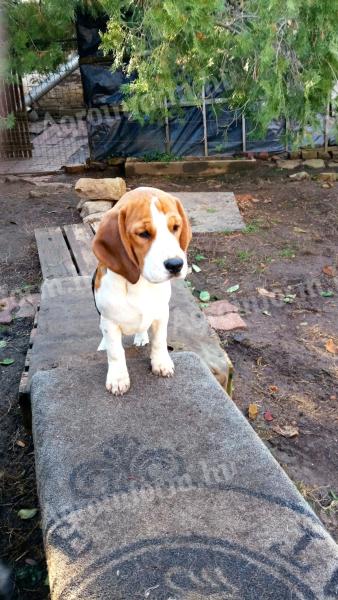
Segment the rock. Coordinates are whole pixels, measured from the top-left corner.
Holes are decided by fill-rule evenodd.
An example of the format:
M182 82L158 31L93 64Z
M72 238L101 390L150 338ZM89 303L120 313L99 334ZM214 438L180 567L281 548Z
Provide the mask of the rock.
M90 169L91 170L102 171L106 170L107 166L107 162L105 161L101 161L89 160L87 163L87 164Z
M96 212L98 213L93 213L88 215L83 218L83 222L85 223L92 224L100 222L105 213L103 212Z
M75 191L83 198L91 200L119 200L126 192L126 182L121 178L115 178L96 179L88 178L80 178L75 185Z
M316 169L325 168L325 164L324 160L320 159L308 159L310 160L305 160L304 165L310 168Z
M323 150L319 150L317 154L318 158L320 158L324 160L329 160L331 157L330 153Z
M1 310L0 313L0 324L2 325L6 325L11 323L13 318L11 314L11 311L7 310Z
M85 198L81 198L76 207L78 211L82 211L81 210L83 206L87 201Z
M224 315L228 313L238 313L239 308L232 304L227 300L216 301L211 303L203 312L208 316L220 316Z
M4 298L0 300L0 324L11 324L13 317L12 313L18 310L19 304L15 297L11 296L10 297Z
M291 170L296 168L300 166L301 164L301 160L299 159L297 160L278 160L277 162L277 166L278 168L287 169Z
M87 201L82 205L81 212L81 217L83 218L92 214L99 213L104 213L111 209L112 207L112 203L107 201Z
M298 150L294 151L290 151L288 154L289 159L294 160L296 160L300 158L300 151Z
M36 189L30 190L28 196L31 198L42 198L48 195L60 193L67 192L74 187L70 184L54 183L56 184L50 183L40 183Z
M46 190L36 189L32 189L34 190L30 190L28 196L30 198L42 198L46 196L47 194Z
M237 329L246 329L247 327L245 321L241 318L239 314L235 312L232 312L227 314L219 316L215 316L211 315L207 316L208 321L211 326L215 329L226 331L231 331Z
M126 159L125 157L113 157L108 159L107 160L108 165L113 166L125 165Z
M318 179L321 181L326 182L335 182L337 179L337 173L333 172L323 172L318 175Z
M81 173L86 171L87 167L85 164L73 164L71 165L64 165L64 167L63 167L66 172L66 173L73 174Z
M11 296L4 298L0 300L0 324L10 324L13 319L13 314L17 318L35 317L34 316L40 301L40 294L27 294L18 299L17 297Z
M8 175L4 177L4 182L9 183L16 183L22 181L22 180L19 176L13 175Z
M328 165L329 168L333 168L337 169L338 167L338 154L336 158L336 159L332 161L329 162Z
M97 220L91 223L90 224L95 233L96 233L100 224L100 220Z
M40 294L30 294L22 297L19 302L19 310L16 315L16 317L21 318L34 317L38 306L40 302Z
M299 181L311 179L311 177L309 173L305 171L301 171L288 176L293 180L298 181Z
M317 156L318 150L314 148L310 149L302 149L301 153L302 155L303 160L313 159L317 159Z

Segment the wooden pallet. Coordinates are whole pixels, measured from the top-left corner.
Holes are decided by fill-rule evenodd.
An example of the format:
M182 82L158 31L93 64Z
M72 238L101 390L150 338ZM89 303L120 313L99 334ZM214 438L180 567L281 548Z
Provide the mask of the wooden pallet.
M91 244L94 233L90 226L86 224L74 224L65 226L40 229L35 230L36 238L43 279L50 279L64 277L76 277L84 275L92 275L96 268L97 262L91 250ZM19 385L19 401L26 429L30 431L31 425L30 392L30 367L34 342L37 332L39 313L40 307L38 307L34 320L24 366Z
M35 234L36 238L43 277L45 279L64 277L73 277L85 275L92 275L95 270L97 265L97 261L91 250L91 244L94 233L88 224L75 224L62 227L55 227L35 230Z

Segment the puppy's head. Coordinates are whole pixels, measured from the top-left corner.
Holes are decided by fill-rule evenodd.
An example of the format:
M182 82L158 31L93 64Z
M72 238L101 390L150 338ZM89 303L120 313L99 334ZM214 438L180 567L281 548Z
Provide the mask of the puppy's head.
M179 199L157 189L142 187L126 193L112 210L108 211L103 219L94 238L93 245L93 250L99 261L103 263L111 270L123 276L131 283L136 283L141 275L151 283L159 283L172 278L184 278L187 273L187 263L186 252L191 239L191 230L187 216Z

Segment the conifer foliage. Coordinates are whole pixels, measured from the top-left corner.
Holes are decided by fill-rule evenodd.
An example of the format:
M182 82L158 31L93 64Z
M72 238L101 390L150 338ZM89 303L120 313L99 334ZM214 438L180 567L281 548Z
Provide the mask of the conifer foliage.
M158 118L184 94L187 100L200 100L202 85L222 86L228 107L244 113L262 134L272 119L284 117L290 122L298 122L301 134L307 124L313 124L319 112L324 114L337 80L338 70L338 3L330 0L180 0L100 0L93 3L86 2L86 10L104 10L109 18L107 31L102 34L102 48L105 54L112 55L113 69L122 69L132 78L125 88L125 107L137 118ZM64 39L72 29L72 23L78 2L71 0L62 3L58 0L41 0L37 2L7 1L11 58L16 69L25 72L36 69L47 70L63 60L64 49L58 40Z

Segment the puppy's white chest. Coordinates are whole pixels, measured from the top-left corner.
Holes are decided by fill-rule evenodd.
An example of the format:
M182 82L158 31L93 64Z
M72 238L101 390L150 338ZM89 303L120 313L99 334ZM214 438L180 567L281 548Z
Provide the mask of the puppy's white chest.
M95 293L96 304L103 317L108 319L117 324L125 335L129 335L144 331L148 329L153 321L161 318L163 314L167 311L171 292L171 287L169 281L157 284L152 284L148 282L141 276L139 281L135 284L130 284L122 277L108 270L107 273L102 279L100 288Z

